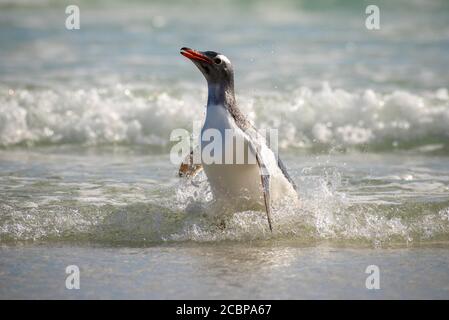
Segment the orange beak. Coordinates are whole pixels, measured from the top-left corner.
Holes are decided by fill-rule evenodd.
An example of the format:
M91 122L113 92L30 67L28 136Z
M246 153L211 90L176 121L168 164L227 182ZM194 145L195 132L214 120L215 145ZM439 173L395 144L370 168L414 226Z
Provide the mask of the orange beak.
M183 47L180 52L182 55L192 60L195 60L204 62L208 63L212 63L212 60L200 52L189 48Z

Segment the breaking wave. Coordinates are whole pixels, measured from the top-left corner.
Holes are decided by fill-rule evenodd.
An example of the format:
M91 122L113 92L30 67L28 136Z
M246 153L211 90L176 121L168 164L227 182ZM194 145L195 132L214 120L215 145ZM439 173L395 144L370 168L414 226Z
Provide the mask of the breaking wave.
M407 91L397 91L382 93L369 90L354 92L333 88L324 83L322 88L315 90L305 87L298 88L289 92L247 96L238 96L239 103L250 119L260 128L278 128L281 149L358 149L375 151L380 150L411 149L419 151L437 151L446 152L449 148L449 96L446 88L425 92L419 94ZM156 89L151 91L129 85L119 84L112 87L73 90L41 89L18 89L1 86L0 91L0 147L72 144L94 145L107 144L123 144L168 147L170 132L175 128L183 127L192 130L192 121L200 119L204 116L205 92L183 87L169 91Z

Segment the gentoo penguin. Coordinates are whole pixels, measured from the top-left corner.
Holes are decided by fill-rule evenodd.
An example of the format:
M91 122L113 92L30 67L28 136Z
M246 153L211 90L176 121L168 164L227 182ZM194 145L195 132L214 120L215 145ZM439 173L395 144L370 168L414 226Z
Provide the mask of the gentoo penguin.
M214 151L214 161L205 160L204 151L201 155L201 164L193 164L193 151L182 164L179 171L179 176L192 176L204 169L215 200L221 201L229 207L240 210L265 209L270 230L272 231L271 206L273 202L286 198L297 201L296 187L282 162L268 146L265 139L246 118L237 106L234 91L234 73L230 60L225 56L219 53L211 51L203 52L183 47L180 53L191 60L202 73L207 81L208 89L207 107L205 120L201 131L200 144L200 150L205 151L212 140L210 133L219 132L222 138L221 147ZM237 160L234 154L240 152L235 149L237 145L244 146L245 154ZM232 131L231 139L227 134ZM231 157L226 158L230 151Z

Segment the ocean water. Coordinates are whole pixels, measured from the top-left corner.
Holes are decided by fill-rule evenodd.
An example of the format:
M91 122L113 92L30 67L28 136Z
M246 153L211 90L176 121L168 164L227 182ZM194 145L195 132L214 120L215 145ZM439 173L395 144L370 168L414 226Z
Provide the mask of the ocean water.
M183 2L145 1L2 1L0 7L0 298L225 298L287 299L310 298L449 298L449 3L445 1L259 1ZM257 128L278 128L280 153L298 187L301 201L299 208L286 204L273 210L274 232L270 232L263 212L234 212L224 229L217 226L209 187L203 174L191 181L178 179L176 165L170 162L170 134L174 128L192 129L192 122L204 119L206 96L205 82L198 70L178 52L182 46L221 52L234 62L237 102ZM81 15L81 30L65 30L65 6L78 3ZM65 267L75 264L81 269L81 290L65 289ZM380 7L381 30L365 29L365 8L370 3ZM368 290L365 285L367 266L376 264L380 271L380 290Z

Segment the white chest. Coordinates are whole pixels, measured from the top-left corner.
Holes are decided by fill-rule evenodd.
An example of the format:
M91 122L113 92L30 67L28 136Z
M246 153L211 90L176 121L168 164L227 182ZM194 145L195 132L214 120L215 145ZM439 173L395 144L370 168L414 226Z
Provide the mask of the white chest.
M237 198L250 198L254 202L260 202L262 195L260 187L260 179L259 170L256 162L247 163L247 154L248 146L245 134L236 124L228 110L223 106L209 106L207 112L205 122L201 134L201 146L203 167L208 178L209 182L216 197ZM243 162L237 162L237 154L243 151Z
M225 154L233 148L235 143L235 137L243 139L244 135L241 129L236 124L228 110L222 105L216 105L212 106L208 106L205 122L201 131L200 142L201 147L204 156L213 155L215 159L222 159L224 164L225 158ZM212 162L207 160L202 163L209 164Z

